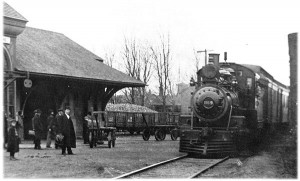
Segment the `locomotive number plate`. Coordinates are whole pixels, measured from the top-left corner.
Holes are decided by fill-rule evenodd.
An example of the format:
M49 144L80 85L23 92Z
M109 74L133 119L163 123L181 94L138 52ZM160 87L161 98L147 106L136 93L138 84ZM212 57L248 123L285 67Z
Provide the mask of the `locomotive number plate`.
M206 98L205 98L203 102L203 106L207 109L211 109L214 105L214 102L212 98L208 97Z

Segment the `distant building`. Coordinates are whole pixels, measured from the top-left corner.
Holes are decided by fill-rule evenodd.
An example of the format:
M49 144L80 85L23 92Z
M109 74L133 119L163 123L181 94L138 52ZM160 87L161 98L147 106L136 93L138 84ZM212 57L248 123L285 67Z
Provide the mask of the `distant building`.
M152 94L151 99L150 97L151 101L151 105L150 108L158 112L163 112L163 103L162 98L158 95ZM169 97L167 94L166 102L166 106L165 104L166 108L166 112L180 112L180 106L176 104L174 100L173 100L170 95Z
M181 113L184 114L191 114L190 103L191 98L193 91L194 93L195 87L192 87L188 84L183 83L179 83L178 85L177 83L178 91L177 89L177 94L175 100L175 104L180 106Z
M24 133L21 137L29 138L28 134L28 130L32 129L31 119L33 116L33 111L38 108L42 110L42 118L46 129L46 119L49 109L55 110L69 106L71 109L71 115L77 136L82 136L82 120L88 111L99 110L104 110L106 105L109 100L117 91L126 87L144 87L144 83L104 64L103 59L81 46L64 35L60 33L33 28L26 27L27 20L10 6L4 2L4 46L3 44L4 54L4 112L6 116L15 117L15 112L22 110L24 115Z

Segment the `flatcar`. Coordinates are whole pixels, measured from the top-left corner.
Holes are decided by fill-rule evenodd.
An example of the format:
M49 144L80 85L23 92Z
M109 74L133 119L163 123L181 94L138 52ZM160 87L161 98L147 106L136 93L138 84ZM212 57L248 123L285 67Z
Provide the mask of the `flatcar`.
M190 119L192 126L181 129L181 133L179 151L191 154L206 155L218 154L227 155L235 154L244 149L253 146L253 144L258 142L262 135L269 130L275 129L276 125L281 125L287 122L289 88L276 80L266 71L261 66L231 63L225 62L219 63L219 54L210 54L210 62L197 72L197 80L190 83L195 86L195 90L192 94L191 103L192 114Z
M107 127L114 127L118 130L125 130L133 134L134 132L139 133L141 132L144 140L148 141L151 135L154 135L156 140L159 141L165 140L166 134L171 134L171 140L177 140L179 133L179 124L178 126L179 118L179 113L171 113L143 112L121 111L102 111L99 121L100 120L104 122L103 124Z

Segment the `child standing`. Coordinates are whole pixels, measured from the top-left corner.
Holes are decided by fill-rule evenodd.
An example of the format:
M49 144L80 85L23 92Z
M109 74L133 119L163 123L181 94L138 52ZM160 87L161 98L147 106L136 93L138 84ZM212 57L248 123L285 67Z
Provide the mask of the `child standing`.
M7 152L10 152L10 160L14 161L17 160L14 156L15 153L18 152L19 152L19 139L18 132L16 128L17 121L15 119L11 119L10 122L10 127L8 131L8 139Z

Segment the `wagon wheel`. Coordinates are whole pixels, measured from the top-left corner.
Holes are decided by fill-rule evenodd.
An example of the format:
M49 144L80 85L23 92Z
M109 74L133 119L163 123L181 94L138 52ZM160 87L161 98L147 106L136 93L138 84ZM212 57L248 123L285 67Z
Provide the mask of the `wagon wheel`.
M157 129L155 132L155 138L157 141L161 141L165 139L166 135L165 131L161 129Z
M94 144L93 142L94 140L93 132L91 131L89 131L89 142L90 148L93 148Z
M173 129L173 131L172 129L170 135L171 133L171 139L174 141L176 141L178 137L178 130L177 129Z
M150 137L150 130L148 129L144 129L143 132L142 136L144 140L144 141L148 141Z

